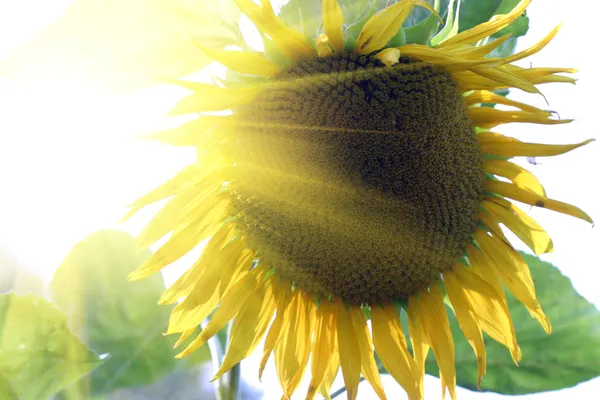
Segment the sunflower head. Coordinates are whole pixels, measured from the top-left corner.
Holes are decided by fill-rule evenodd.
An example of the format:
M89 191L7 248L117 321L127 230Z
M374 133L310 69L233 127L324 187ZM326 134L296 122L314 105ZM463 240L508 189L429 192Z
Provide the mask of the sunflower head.
M234 0L261 31L266 48L275 48L282 57L278 62L262 53L200 49L240 75L239 83L221 86L173 80L193 92L174 107L172 115L199 113L199 118L172 130L157 132L154 137L167 143L197 147L198 161L133 204L132 213L160 199L169 199L140 236L140 245L149 245L169 233L171 238L130 277L134 280L158 271L209 238L200 258L160 299L161 304L176 303L167 331L188 338L216 308L215 315L180 356L193 352L232 320L229 349L217 377L248 356L265 336L262 369L273 351L278 374L286 398L294 393L312 357L308 398L327 393L340 367L351 399L355 397L361 374L385 398L374 354L414 400L423 398L424 359L432 348L445 386L455 396L454 349L444 302L451 302L459 324L479 359L479 382L486 370L482 331L507 347L516 363L521 357L503 290L513 293L549 333L550 324L537 301L528 267L506 238L500 224L512 231L537 254L552 250L552 242L543 229L512 200L590 220L580 208L548 198L536 177L508 159L517 156L551 156L564 153L589 142L571 145L545 145L522 142L491 130L500 124L525 122L552 125L571 121L555 119L553 113L498 95L495 90L513 88L539 95L539 83L573 81L567 68L523 68L512 64L541 50L556 34L557 28L531 49L505 57L488 56L508 38L489 39L521 16L531 0L523 0L511 11L457 34L454 1L449 4L447 26L430 44L390 45L415 6L438 14L425 0L402 0L375 13L365 22L355 40L349 40L349 25L337 0L322 0L322 30L313 41L286 25L274 12L269 1ZM397 305L408 314L409 352ZM490 103L508 106L506 111L483 106Z

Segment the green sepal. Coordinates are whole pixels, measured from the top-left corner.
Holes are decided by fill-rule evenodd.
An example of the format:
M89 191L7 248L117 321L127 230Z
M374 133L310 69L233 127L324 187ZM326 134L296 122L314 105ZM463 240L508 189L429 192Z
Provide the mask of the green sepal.
M274 268L270 268L265 275L264 280L266 280L275 275L276 271L276 269Z

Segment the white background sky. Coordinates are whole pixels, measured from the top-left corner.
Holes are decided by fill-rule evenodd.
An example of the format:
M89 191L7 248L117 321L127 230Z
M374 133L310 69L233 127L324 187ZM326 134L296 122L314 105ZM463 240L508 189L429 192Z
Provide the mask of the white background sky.
M117 228L136 233L148 215L142 216L125 225L117 224L127 204L148 189L167 179L193 158L193 152L165 148L157 144L137 141L133 137L150 129L171 123L163 116L182 92L164 87L118 96L97 93L84 86L70 86L58 81L32 86L5 81L0 76L0 250L7 252L24 266L48 281L63 258L74 244L93 231L108 228ZM525 65L571 67L579 68L577 85L558 84L541 87L551 106L545 105L540 97L514 92L511 97L558 111L563 118L576 118L572 124L549 127L522 124L502 127L503 132L527 141L553 143L575 143L590 138L599 138L597 101L599 90L597 55L597 28L600 5L588 0L535 0L528 10L531 21L530 33L518 43L520 48L529 46L541 38L559 22L564 21L563 28L556 39L541 53L527 60ZM542 257L558 266L571 279L579 294L600 307L600 254L600 230L581 221L544 210L534 209L530 212L547 230L554 240L555 252ZM600 143L595 143L561 157L538 159L539 165L527 167L540 178L550 197L575 204L587 211L596 221L600 220L599 188ZM60 14L72 2L68 0L0 0L0 61L24 40ZM559 399L597 399L600 392L600 377L572 388L556 392L524 396L526 400ZM465 400L496 400L510 397L491 394L476 393L459 389L459 398ZM272 364L262 387L270 389L265 398L280 398ZM426 391L426 399L440 399L439 380L428 377ZM405 398L391 378L383 377L391 398ZM252 356L243 366L254 377L258 360ZM376 398L367 386L362 386L358 398Z

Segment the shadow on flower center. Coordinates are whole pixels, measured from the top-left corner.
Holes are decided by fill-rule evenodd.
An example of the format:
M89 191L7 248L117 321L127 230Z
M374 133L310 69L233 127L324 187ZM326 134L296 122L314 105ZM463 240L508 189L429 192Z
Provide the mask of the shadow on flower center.
M427 286L434 276L451 268L471 240L478 222L485 175L480 148L462 96L448 73L436 66L403 58L395 66L387 67L374 57L344 53L330 57L300 62L284 71L238 114L240 124L235 137L224 150L237 165L231 182L237 226L247 236L250 247L257 250L257 257L275 267L279 276L316 295L338 297L351 304L373 304L405 299Z

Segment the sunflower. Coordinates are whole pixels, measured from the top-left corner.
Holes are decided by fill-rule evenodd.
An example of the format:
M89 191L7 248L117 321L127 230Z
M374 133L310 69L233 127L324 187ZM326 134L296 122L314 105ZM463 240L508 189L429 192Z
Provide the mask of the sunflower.
M340 368L351 400L355 398L362 374L382 400L385 396L379 373L380 364L402 385L410 399L423 399L424 360L431 349L439 366L442 385L455 398L454 346L445 304L451 307L478 360L478 382L485 374L486 356L482 332L507 347L516 364L521 357L504 290L513 294L549 334L552 328L537 300L534 285L526 263L507 240L500 225L504 225L537 254L552 251L552 242L545 230L511 200L592 221L580 208L549 198L534 175L508 159L517 156L556 156L586 144L550 145L523 142L491 130L505 123L563 124L571 121L558 119L555 113L497 95L497 89L516 88L536 95L542 82L574 82L569 68L523 68L512 64L540 51L557 33L558 27L532 48L503 58L488 55L511 36L488 39L520 17L532 0L522 0L513 10L463 32L448 24L444 37L434 46L415 44L386 47L416 6L437 13L425 0L402 0L372 15L354 40L347 39L343 14L337 0L322 0L322 34L310 39L286 25L274 11L269 1L233 0L262 33L265 46L278 52L279 60L257 52L201 50L242 77L237 82L222 85L172 80L193 92L175 105L170 115L199 114L198 118L173 129L156 133L153 137L166 143L197 148L197 161L133 204L130 214L161 199L167 201L140 235L140 245L148 246L169 233L171 237L129 278L138 279L157 272L207 240L200 258L162 295L159 304L175 304L166 333L182 335L178 345L192 335L197 335L178 357L190 355L233 320L227 353L215 379L247 357L265 338L259 376L272 353L285 398L292 397L306 370L310 368L309 400L319 392L326 397ZM198 333L198 325L211 315L210 322ZM408 327L401 324L400 313L407 313Z

